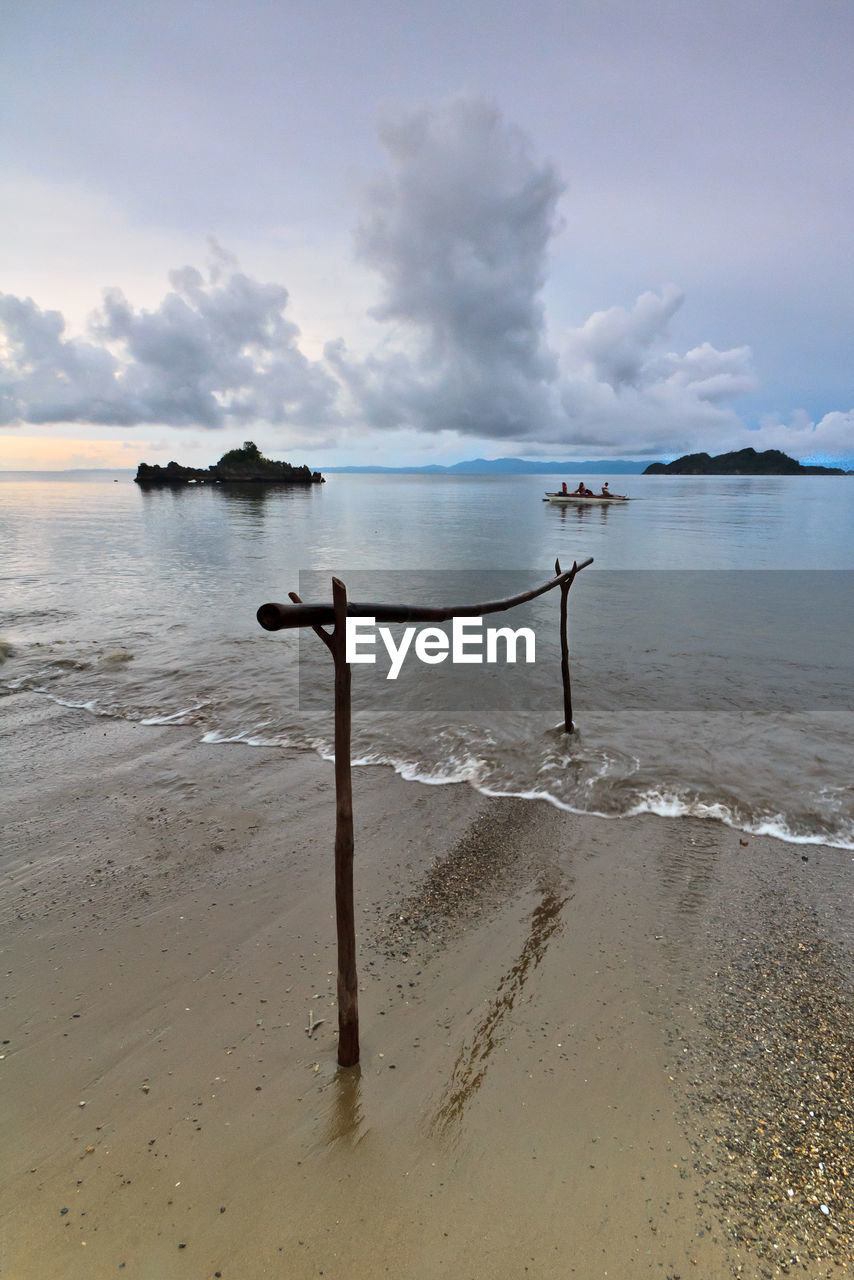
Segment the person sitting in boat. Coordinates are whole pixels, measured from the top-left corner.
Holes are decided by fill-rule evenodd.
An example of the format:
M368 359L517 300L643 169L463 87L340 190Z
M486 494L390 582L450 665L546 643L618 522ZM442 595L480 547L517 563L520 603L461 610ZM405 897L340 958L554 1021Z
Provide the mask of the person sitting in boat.
M572 496L585 496L588 492L585 487L583 480L579 484L577 489L573 492Z
M600 496L606 498L612 497L609 490L609 482L604 482L602 486Z
M562 486L562 494L567 495L568 493L567 483L563 481Z

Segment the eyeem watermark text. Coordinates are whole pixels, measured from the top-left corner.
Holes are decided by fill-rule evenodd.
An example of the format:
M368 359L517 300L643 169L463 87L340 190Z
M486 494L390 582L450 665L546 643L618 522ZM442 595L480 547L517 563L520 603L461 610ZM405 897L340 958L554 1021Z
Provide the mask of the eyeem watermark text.
M517 647L522 641L525 663L535 662L536 637L532 628L489 627L484 630L481 618L452 618L451 637L438 626L426 626L419 629L411 625L405 628L398 644L388 626L377 627L374 617L354 618L347 617L345 634L345 658L348 663L374 663L376 659L377 632L387 652L391 664L386 679L397 679L407 655L413 651L417 659L428 665L436 665L450 659L453 664L512 663L517 662Z

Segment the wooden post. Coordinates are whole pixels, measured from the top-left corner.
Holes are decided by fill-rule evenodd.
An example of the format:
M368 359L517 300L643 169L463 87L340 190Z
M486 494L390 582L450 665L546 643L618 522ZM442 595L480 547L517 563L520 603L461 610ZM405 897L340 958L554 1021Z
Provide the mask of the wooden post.
M351 769L351 670L346 658L346 629L347 603L346 588L340 580L333 578L334 629L331 646L334 664L336 825L335 844L335 893L338 957L337 993L339 1030L338 1062L341 1067L353 1067L359 1060L358 996L354 908L353 875L354 840Z
M560 631L561 653L561 671L563 691L564 713L564 731L570 735L573 731L573 722L567 627L568 611L568 595L572 582L572 578L567 582L562 580L560 584ZM556 575L561 575L559 560L555 560ZM577 568L574 563L573 569Z

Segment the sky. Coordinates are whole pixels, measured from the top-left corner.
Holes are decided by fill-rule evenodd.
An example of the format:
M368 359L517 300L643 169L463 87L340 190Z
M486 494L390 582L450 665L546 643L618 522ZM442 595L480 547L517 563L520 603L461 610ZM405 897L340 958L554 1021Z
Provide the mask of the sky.
M0 470L135 466L141 461L205 466L249 438L267 455L313 466L448 463L475 457L658 459L751 446L854 467L854 387L852 349L854 162L854 6L839 0L437 0L419 4L388 0L146 0L6 0L1 38L4 70L0 109Z

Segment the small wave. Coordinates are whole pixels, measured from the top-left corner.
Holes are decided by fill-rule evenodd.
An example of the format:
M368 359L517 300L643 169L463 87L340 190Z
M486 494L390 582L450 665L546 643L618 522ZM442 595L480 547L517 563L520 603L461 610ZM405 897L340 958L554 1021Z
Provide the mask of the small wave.
M464 783L475 785L486 769L486 762L477 757L467 756L457 759L451 758L428 767L424 763L401 759L381 753L374 752L361 755L351 761L354 766L379 766L390 767L406 781L417 781L426 785L449 785ZM334 760L334 752L327 748L321 748L319 752L324 759Z
M28 692L35 692L45 696L58 705L73 709L85 710L91 714L101 716L112 716L111 712L105 710L98 705L97 700L79 701L62 698L43 689L33 688Z
M675 794L653 790L641 795L635 804L626 811L625 816L629 817L647 813L663 817L681 817L685 816L719 820L740 829L744 824L729 807L719 802L705 802L697 799L689 800Z
M139 723L150 726L178 724L185 725L197 723L199 718L196 713L204 709L206 703L199 704L168 714L151 716L140 719Z
M42 681L60 683L63 677L71 673L85 672L91 669L92 664L82 659L54 659L36 670L25 671L21 674L4 680L5 687L11 691L47 693ZM7 656L19 656L20 649L7 649Z
M787 843L809 845L824 845L845 850L854 850L854 833L844 832L807 833L794 831L783 814L776 814L754 819L736 813L727 805L720 802L708 802L653 790L643 794L626 813L627 817L648 813L664 817L694 817L717 820L734 829L758 836L770 836Z
M825 834L809 834L792 832L781 815L777 815L774 819L764 820L752 824L748 823L739 828L755 835L769 835L788 843L814 845L823 845L848 851L854 851L854 833L847 835L833 833Z
M142 717L137 709L130 709L117 705L106 705L99 699L76 699L59 696L51 690L23 680L9 683L6 687L10 692L25 692L38 694L61 706L75 710L83 710L95 716L123 720L148 726L168 725L172 724L189 725L197 724L203 717L198 714L209 704L205 702L168 714Z
M512 788L490 783L484 779L485 761L472 756L431 766L379 753L367 753L352 761L353 765L377 765L391 767L401 778L427 785L448 785L467 783L481 794L491 798L514 798L544 801L563 811L603 819L625 819L647 813L657 816L672 818L689 817L716 820L733 829L757 836L769 836L786 843L820 845L854 851L854 831L834 831L805 833L794 831L782 813L753 819L739 814L722 802L706 802L657 791L646 792L624 811L605 811L585 803L573 803L544 788ZM591 785L610 772L611 761L606 760L599 771L584 784ZM334 753L326 746L318 750L324 759L334 760Z
M551 794L550 792L538 789L520 790L504 790L492 787L476 785L475 789L485 796L496 798L515 798L529 800L543 801L565 812L599 818L620 818L626 815L601 811L588 807L576 806Z
M210 730L203 735L201 741L206 744L221 745L238 743L252 747L291 747L304 745L291 739L286 735L264 737L258 735L256 731L242 730L234 732L227 732L220 730Z
M134 659L134 655L131 651L122 648L118 648L99 657L98 664L100 668L109 670L119 668Z

